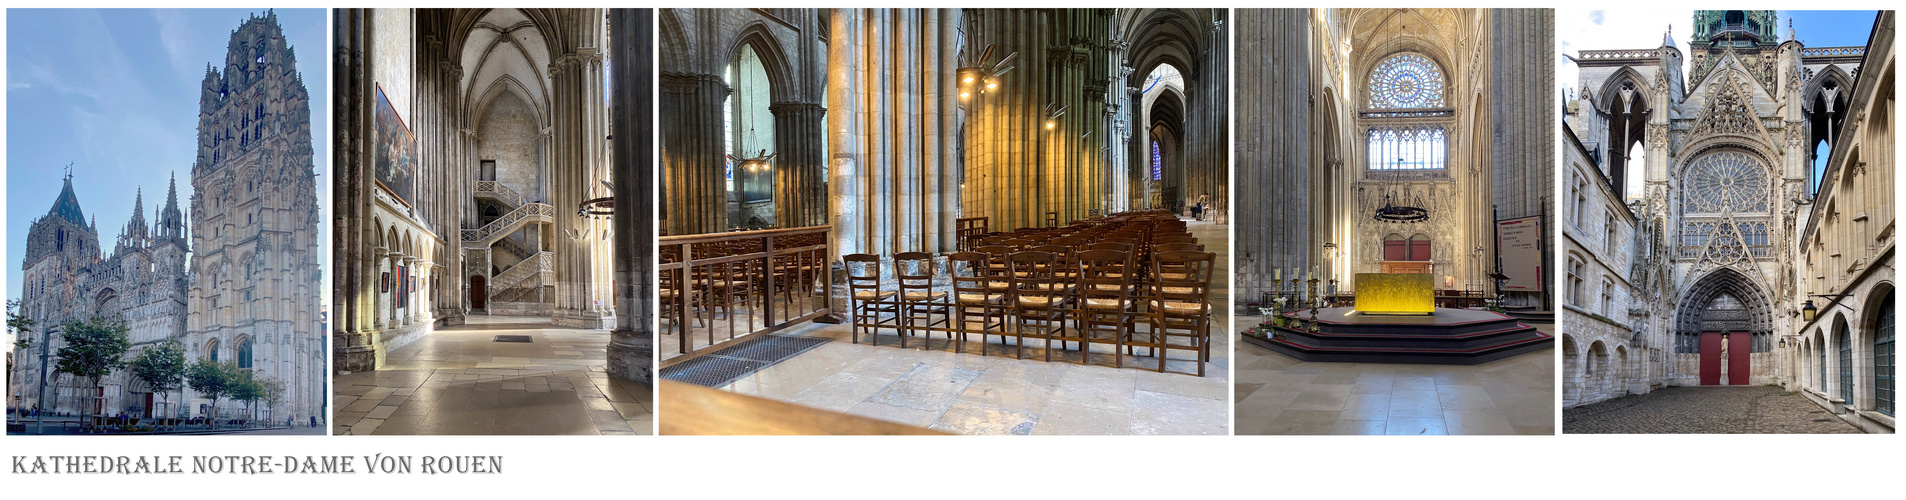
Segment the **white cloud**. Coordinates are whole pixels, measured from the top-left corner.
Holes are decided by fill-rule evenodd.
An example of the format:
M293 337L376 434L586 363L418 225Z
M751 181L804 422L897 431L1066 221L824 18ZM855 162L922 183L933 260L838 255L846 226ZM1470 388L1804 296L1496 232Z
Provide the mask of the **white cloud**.
M152 13L159 27L160 44L166 52L175 71L188 82L195 84L202 79L204 65L208 61L199 61L194 58L190 46L193 33L190 21L180 10L157 10Z
M1604 50L1647 49L1660 47L1671 26L1675 45L1686 55L1688 50L1687 45L1693 11L1685 9L1631 9L1588 11L1577 9L1557 9L1557 36L1560 53L1573 56L1584 50ZM1572 92L1580 85L1577 67L1564 57L1558 56L1558 83Z

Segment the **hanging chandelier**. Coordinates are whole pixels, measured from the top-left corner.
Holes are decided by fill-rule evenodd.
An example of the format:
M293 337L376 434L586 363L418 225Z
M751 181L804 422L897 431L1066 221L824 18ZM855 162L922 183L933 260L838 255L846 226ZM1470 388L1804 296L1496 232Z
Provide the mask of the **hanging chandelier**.
M603 197L593 198L579 203L577 216L593 219L605 219L611 217L614 213L614 195ZM613 184L606 180L602 180L601 183L613 193Z
M1429 210L1423 207L1424 203L1420 196L1411 196L1402 181L1400 169L1395 169L1397 173L1384 189L1381 206L1374 213L1373 218L1379 221L1393 223L1415 223L1424 222L1429 219ZM1404 160L1400 158L1396 161L1400 164Z
M1405 158L1397 158L1391 170L1394 172L1391 181L1384 189L1382 202L1373 215L1374 220L1390 223L1416 223L1428 221L1429 213L1420 196L1410 196L1402 178L1402 166L1405 162ZM1404 27L1400 26L1391 33L1391 46L1395 46L1397 39Z

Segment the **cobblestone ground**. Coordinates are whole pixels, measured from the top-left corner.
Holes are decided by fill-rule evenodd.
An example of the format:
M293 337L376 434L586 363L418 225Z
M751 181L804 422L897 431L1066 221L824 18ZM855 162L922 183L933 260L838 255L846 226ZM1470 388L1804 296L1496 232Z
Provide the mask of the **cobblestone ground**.
M1563 411L1563 432L1569 434L1602 433L1765 434L1802 434L1861 433L1859 429L1842 421L1800 394L1786 392L1775 386L1753 386L1749 387L1672 387L1637 396L1628 396Z

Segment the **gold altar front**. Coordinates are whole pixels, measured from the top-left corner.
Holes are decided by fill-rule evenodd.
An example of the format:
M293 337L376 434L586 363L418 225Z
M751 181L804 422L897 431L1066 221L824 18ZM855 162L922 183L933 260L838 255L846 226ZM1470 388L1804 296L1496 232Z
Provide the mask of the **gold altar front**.
M1434 276L1430 274L1358 273L1354 275L1355 311L1360 314L1395 315L1428 315L1434 312Z

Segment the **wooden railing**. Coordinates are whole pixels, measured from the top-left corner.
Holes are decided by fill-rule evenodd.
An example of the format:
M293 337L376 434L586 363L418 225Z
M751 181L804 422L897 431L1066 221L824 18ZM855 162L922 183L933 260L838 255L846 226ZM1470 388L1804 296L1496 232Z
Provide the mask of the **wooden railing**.
M777 331L811 320L833 318L831 297L830 226L809 227L660 237L658 249L663 343L673 334L674 352L664 354L663 366L672 365L742 341Z
M977 241L985 235L989 230L987 217L969 217L956 219L957 246L962 251L971 251L977 247Z

